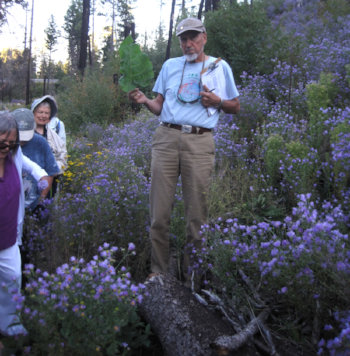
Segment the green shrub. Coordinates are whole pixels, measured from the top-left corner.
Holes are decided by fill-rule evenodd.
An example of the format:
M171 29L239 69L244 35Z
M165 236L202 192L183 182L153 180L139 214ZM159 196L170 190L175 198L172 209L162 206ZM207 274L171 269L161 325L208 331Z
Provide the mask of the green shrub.
M74 133L78 132L87 125L93 123L105 126L112 122L121 122L125 117L125 110L128 106L127 101L126 94L120 91L114 82L112 76L108 76L98 70L88 72L82 80L75 78L66 80L63 91L61 91L57 98L59 105L59 117L64 121L68 131Z
M319 151L321 155L328 151L329 151L329 139L328 130L329 128L327 123L328 115L323 112L322 109L326 109L332 105L338 91L334 75L330 73L321 73L319 81L320 82L308 84L306 88L306 97L310 120L309 124L310 136L310 144Z
M281 174L280 169L281 163L280 163L283 159L285 155L285 148L286 144L282 136L275 134L277 135L272 135L267 139L266 146L266 150L264 158L265 162L266 171L270 178L273 186L277 186L281 178Z
M286 144L286 151L287 155L285 165L287 169L284 170L284 176L288 183L294 187L294 194L304 194L312 192L314 189L314 185L316 181L316 173L317 167L316 163L315 156L307 145L298 141L293 141Z

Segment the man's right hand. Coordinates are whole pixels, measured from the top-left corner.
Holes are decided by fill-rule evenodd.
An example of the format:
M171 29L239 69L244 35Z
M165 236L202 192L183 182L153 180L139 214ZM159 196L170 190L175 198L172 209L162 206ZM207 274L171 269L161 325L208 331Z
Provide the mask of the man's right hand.
M128 93L129 100L135 103L140 104L145 104L146 106L152 113L159 116L162 110L164 99L162 95L160 94L159 93L155 99L151 99L147 98L145 94L137 88Z
M140 104L145 104L147 100L147 98L144 93L137 88L128 93L129 100L135 103Z

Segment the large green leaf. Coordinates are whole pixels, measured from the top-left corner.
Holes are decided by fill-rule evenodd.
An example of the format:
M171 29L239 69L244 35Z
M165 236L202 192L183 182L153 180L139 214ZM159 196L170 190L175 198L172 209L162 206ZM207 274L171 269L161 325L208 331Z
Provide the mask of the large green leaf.
M142 53L140 47L134 42L130 35L121 43L119 50L120 58L120 73L123 75L120 79L119 83L123 91L128 92L136 87L141 88L145 88L150 85L151 80L154 78L153 66L146 54Z

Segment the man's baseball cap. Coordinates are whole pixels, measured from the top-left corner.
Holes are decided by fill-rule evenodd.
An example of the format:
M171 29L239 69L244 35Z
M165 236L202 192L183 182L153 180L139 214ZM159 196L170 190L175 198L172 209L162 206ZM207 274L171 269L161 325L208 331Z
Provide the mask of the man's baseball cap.
M176 36L180 36L183 33L187 31L193 31L202 32L206 32L206 30L203 24L199 19L195 18L186 18L179 23L176 29Z
M31 110L24 108L20 108L11 112L17 123L19 132L19 140L22 141L29 141L33 138L34 134L35 125L34 116Z

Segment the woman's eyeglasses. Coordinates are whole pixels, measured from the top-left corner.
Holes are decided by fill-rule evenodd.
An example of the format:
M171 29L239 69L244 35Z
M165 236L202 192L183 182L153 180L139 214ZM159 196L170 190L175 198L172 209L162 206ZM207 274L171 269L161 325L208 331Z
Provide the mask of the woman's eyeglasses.
M7 144L4 142L0 142L0 150L4 150L8 148L10 149L8 150L11 150L16 149L19 145L19 143L11 143Z

